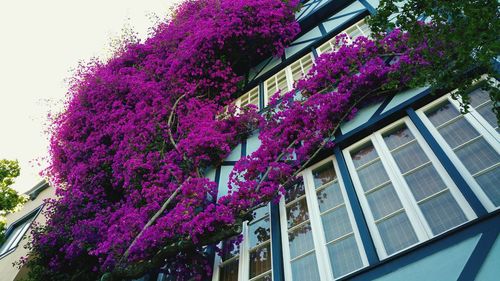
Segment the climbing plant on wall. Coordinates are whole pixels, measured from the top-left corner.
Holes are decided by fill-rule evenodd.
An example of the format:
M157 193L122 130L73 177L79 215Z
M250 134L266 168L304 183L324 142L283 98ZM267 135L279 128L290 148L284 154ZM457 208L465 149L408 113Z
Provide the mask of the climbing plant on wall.
M360 106L373 100L426 82L417 73L443 67L443 60L433 61L434 57L446 55L451 46L446 40L437 40L434 44L412 39L411 34L398 29L382 33L374 39L359 37L351 43L343 36L337 37L337 51L321 55L308 75L296 84L294 91L274 95L265 114L258 114L252 106L238 111L229 103L244 85L244 73L252 64L272 55L279 56L300 30L294 16L299 1L263 0L250 1L192 0L181 5L171 20L158 26L153 36L142 43L131 43L108 62L85 65L77 74L69 91L66 110L53 123L51 143L51 164L46 172L57 190L58 198L49 201L47 212L49 219L46 225L36 227L30 247L32 254L27 264L31 267L30 280L120 280L140 277L150 270L161 267L179 280L202 279L211 274L206 248L241 232L242 221L251 220L252 210L279 197L294 178L322 149L335 145L332 139L341 122L353 117ZM258 150L237 162L230 177L228 194L217 199L217 184L204 176L208 168L218 166L238 143L257 130L262 144Z

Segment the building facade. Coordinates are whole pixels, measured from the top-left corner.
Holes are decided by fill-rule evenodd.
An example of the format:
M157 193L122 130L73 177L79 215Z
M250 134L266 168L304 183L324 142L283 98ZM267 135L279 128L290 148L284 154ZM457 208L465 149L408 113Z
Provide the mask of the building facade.
M30 198L19 212L12 213L7 215L7 220L6 241L0 245L0 281L7 281L20 280L27 274L27 269L24 267L19 268L13 264L17 262L22 258L28 256L28 250L24 248L28 240L31 225L35 222L41 224L45 223L45 217L41 215L44 205L44 200L50 198L54 198L54 189L49 187L48 182L42 181L24 194Z
M222 243L223 253L215 255L213 281L259 281L263 280L286 281L375 280L498 280L500 273L500 216L500 132L488 92L480 90L481 81L471 91L471 109L469 114L461 115L459 104L448 95L431 95L428 88L412 89L362 107L355 118L343 124L335 138L335 148L325 152L309 167L301 173L301 180L289 189L279 204L273 204L255 211L253 220L243 226L243 242L236 250ZM371 35L364 18L374 12L379 2L374 0L340 1L314 0L305 2L296 16L302 27L302 32L280 58L270 58L250 70L247 91L235 101L237 106L255 105L264 111L270 96L277 91L286 92L310 69L319 54L334 51L334 38L344 32L351 37ZM218 196L226 195L229 175L238 159L251 153L259 147L258 132L235 149L221 166L208 172L209 177L220 185ZM157 280L169 280L161 273Z

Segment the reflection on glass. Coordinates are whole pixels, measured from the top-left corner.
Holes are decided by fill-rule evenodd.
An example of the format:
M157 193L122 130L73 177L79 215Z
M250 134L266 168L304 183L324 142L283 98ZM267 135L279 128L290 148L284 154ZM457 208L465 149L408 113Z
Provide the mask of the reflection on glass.
M264 242L270 239L270 225L269 218L265 217L256 222L249 224L249 244L251 248L252 248L263 242Z
M309 222L291 230L290 230L288 234L290 250L290 256L292 259L313 249L314 247L311 227Z
M343 203L344 201L341 190L340 191L340 186L338 182L336 182L329 185L322 189L317 191L317 198L320 210L322 212L326 211Z
M239 255L239 244L236 243L237 239L238 241L238 237L233 237L233 238L223 241L222 242L221 252L220 255L223 261L227 260L231 258Z
M238 279L238 266L239 260L235 259L221 265L220 270L220 276L219 280L222 281L237 281Z
M371 142L369 142L366 144L361 148L351 153L352 159L355 167L357 168L379 157L376 151Z
M250 278L258 276L265 272L269 271L271 268L271 256L270 243L268 243L263 246L258 247L250 251Z
M305 191L305 187L302 180L299 180L296 182L288 188L286 193L285 196L285 200L287 203L294 200L303 195L304 195Z
M387 133L383 136L385 142L390 150L392 150L405 144L413 140L415 138L414 137L410 130L404 125L400 125Z
M315 187L319 187L336 179L335 169L334 171L333 163L330 161L312 171Z
M304 197L296 202L291 204L287 207L286 213L288 222L288 226L289 228L308 220L309 216L306 198Z

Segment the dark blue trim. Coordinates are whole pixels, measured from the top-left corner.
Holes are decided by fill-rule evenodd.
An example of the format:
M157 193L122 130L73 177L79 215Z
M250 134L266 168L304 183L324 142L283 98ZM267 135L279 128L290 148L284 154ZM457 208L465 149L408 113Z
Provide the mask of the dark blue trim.
M218 167L216 170L214 181L214 182L218 183L216 184L218 185L220 181L221 171L221 167Z
M447 172L455 183L470 205L476 214L480 216L487 214L487 211L476 196L461 174L432 135L428 129L412 108L408 108L406 112L409 117L436 156L442 164Z
M496 211L485 216L467 223L431 239L425 242L421 243L402 252L383 260L377 265L364 268L359 271L341 278L336 281L343 280L360 280L358 281L374 280L411 264L455 245L475 236L493 229L497 233L499 232L498 227L500 223L500 212Z
M393 94L391 95L386 97L380 106L379 106L370 119L380 115L385 109L387 106L392 100L395 96L395 94Z
M306 43L313 42L317 40L319 38L317 37L315 38L308 39L298 42L300 41L294 41L294 43L290 44L289 47L290 47L303 44ZM326 33L326 30L325 31Z
M42 204L20 218L14 222L10 224L5 233L5 238L6 238L11 234L14 229L28 220L32 219L33 217L33 222L42 210L45 204L46 203L42 203ZM1 248L2 244L0 244Z
M241 158L245 157L247 154L247 141L245 138L241 143Z
M264 109L265 105L264 89L264 85L263 83L259 83L259 103L260 107L259 110L262 111Z
M461 281L476 280L477 275L481 268L489 253L497 239L498 235L498 228L495 232L495 229L491 229L483 234L477 244L464 267L457 281Z
M235 165L237 161L223 161L221 165L222 166L233 166Z
M356 224L358 228L365 252L366 253L369 265L374 265L379 263L379 259L365 219L363 214L362 209L355 191L354 186L350 177L347 165L341 151L339 147L335 146L334 151L335 158L338 164L339 170L344 184L348 199L349 200Z
M261 73L274 58L272 57L270 58L269 58L267 62L263 65L261 69L256 72L255 77L251 80L254 81L260 74L261 76ZM245 86L245 90L247 88L252 88L252 86L250 87L248 87L248 85L250 85L253 83L248 83L248 84L246 88ZM281 61L280 64L282 63Z
M321 33L321 34L323 37L327 35L328 33L322 23L321 23L317 25L319 26L318 27Z
M273 281L284 281L284 273L283 258L282 247L281 232L280 219L279 204L271 202L270 204L271 208L270 207L271 223L271 239L272 237L271 243L272 261Z
M375 8L369 3L367 2L369 1L363 0L358 0L370 13L372 15L376 14L376 8Z
M405 116L404 110L409 107L413 104L419 102L427 103L435 97L430 98L430 89L425 89L420 93L413 97L384 112L379 115L372 118L367 122L350 131L345 133L335 139L336 144L343 148L347 147L354 142L367 136L376 131Z
M317 59L319 56L317 51L315 47L311 47L311 52L313 56L314 59Z
M357 16L367 10L365 9L361 9L359 10L353 11L342 15L329 18L323 21L321 24L341 18L353 15L355 15ZM334 29L330 32L332 32L340 30L338 29L343 30L347 28L340 28L338 27ZM345 22L349 22L352 20L350 19ZM338 25L340 26L344 25L342 24L343 25Z

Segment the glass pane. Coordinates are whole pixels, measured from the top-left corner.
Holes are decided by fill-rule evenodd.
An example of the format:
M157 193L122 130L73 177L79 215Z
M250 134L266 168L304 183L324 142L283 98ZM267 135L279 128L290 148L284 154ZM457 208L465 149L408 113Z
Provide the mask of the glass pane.
M288 224L288 228L290 228L302 222L306 221L309 217L306 199L304 196L304 198L292 204L286 208L287 218Z
M463 163L470 173L474 175L474 174L499 162L500 162L500 157L497 153L483 138L479 139L460 148L461 149L456 150L456 154Z
M306 223L288 233L289 238L290 254L290 258L292 259L313 249L314 246L313 241L310 223Z
M362 186L365 191L367 191L384 183L390 180L385 170L381 161L377 159L377 161L363 168L358 171L358 175Z
M352 227L348 215L347 210L345 206L339 208L325 214L321 216L323 224L326 242L329 242L349 233L352 232Z
M405 212L403 212L392 217L386 220L376 223L378 228L384 245L386 250L387 254L390 255L398 251L408 247L418 242L418 239Z
M394 212L402 208L402 205L397 194L394 189L393 184L389 184L384 187L380 189L366 195L371 211L375 220L377 220Z
M399 168L402 174L406 172L415 168L429 161L429 160L420 146L416 141L398 150L393 152L392 155Z
M462 144L474 138L475 137L479 136L478 132L462 117L459 119L443 127L438 130L443 137L450 146L453 149Z
M239 260L235 259L231 261L227 263L226 263L220 267L220 281L237 281L238 279L238 266Z
M446 186L434 167L429 163L428 165L409 174L404 177L416 201L419 201L446 188Z
M249 278L252 278L266 272L271 269L271 254L270 245L268 242L265 246L259 247L250 251L250 267Z
M312 171L315 187L318 187L323 185L336 179L337 178L335 172L333 165L333 163L329 161L323 165L317 168Z
M342 276L362 267L363 266L356 241L353 234L345 239L332 243L327 246L333 271L334 277L338 277Z
M390 150L391 150L409 142L414 139L414 137L410 131L406 126L407 125L401 125L394 129L390 132L386 134L384 134L384 140Z
M292 276L294 281L320 281L319 273L315 254L313 253L296 260L291 262Z
M222 242L221 257L224 261L229 259L235 256L239 255L239 245L236 245L236 241L238 240L238 236L233 238L229 239Z
M460 115L459 111L455 108L453 106L449 101L445 101L443 104L432 110L427 112L426 114L429 119L434 126L438 127L438 126L455 117Z
M491 100L490 102L484 105L477 109L477 111L488 123L491 127L496 128L498 133L498 125L496 116L494 112L493 111L493 103Z
M254 223L250 224L249 225L249 242L250 248L252 248L263 242L264 242L270 239L270 225L269 218L267 217L265 218L260 220Z
M301 196L305 193L305 187L302 180L299 180L289 188L288 188L286 193L285 196L285 201L288 202L292 201Z
M478 183L484 191L488 197L496 207L500 206L500 166L499 166L481 175L476 177Z
M378 157L378 155L375 149L371 143L372 142L369 142L362 148L355 151L351 153L351 155L354 165L356 168Z
M480 105L488 101L491 101L488 91L485 91L480 88L477 89L469 93L470 101L470 105L475 108Z
M319 207L321 212L323 212L339 205L343 203L344 201L340 187L338 182L335 182L317 192L317 196Z
M252 215L253 215L254 220L257 220L263 217L268 215L269 213L269 208L268 206L264 206L264 207L259 208L253 211Z
M443 193L420 204L420 207L434 235L438 234L456 226L468 220L467 219L458 204L449 191Z

